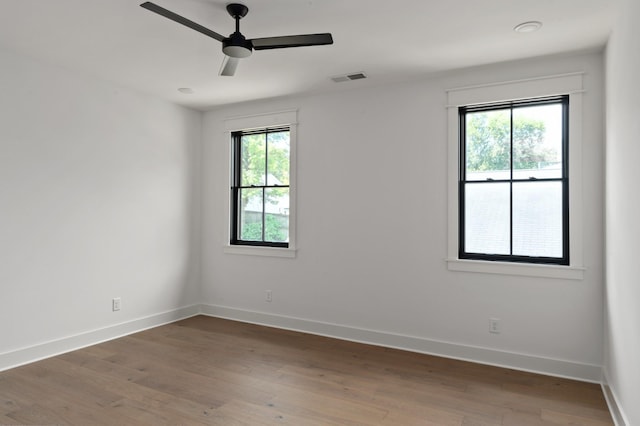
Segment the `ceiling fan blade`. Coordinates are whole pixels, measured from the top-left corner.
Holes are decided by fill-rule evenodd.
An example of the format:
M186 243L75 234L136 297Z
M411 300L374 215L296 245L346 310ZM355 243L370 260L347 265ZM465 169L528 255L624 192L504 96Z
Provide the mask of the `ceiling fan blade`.
M237 67L240 60L237 58L230 57L225 55L225 57L223 60L219 74L221 76L233 76L235 73Z
M217 40L221 42L225 39L225 37L205 27L179 15L151 2L143 2L140 6L144 8L176 22L186 26L201 33Z
M258 38L250 40L255 50L261 50L297 47L334 44L331 33L322 33L320 34L313 34L299 35L274 37Z

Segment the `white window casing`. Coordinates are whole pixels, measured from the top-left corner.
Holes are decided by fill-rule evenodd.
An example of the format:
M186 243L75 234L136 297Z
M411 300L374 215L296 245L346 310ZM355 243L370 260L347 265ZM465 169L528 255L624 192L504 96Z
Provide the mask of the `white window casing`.
M582 72L529 79L457 88L447 90L448 128L448 239L447 265L449 270L456 271L516 275L552 278L582 280L584 275L583 258L582 185L582 112L583 76ZM459 218L458 189L460 145L458 107L552 96L556 95L569 95L569 244L570 262L569 266L458 259Z
M288 248L230 245L230 234L227 239L227 244L224 248L224 253L233 254L265 256L294 258L296 254L296 167L297 123L297 110L287 110L278 112L229 118L225 120L225 127L228 143L231 144L231 132L283 126L289 126L290 149L289 192L289 235ZM228 187L231 188L232 155L230 155L228 163L228 170L227 174L230 180ZM227 212L228 216L227 227L230 233L231 227L231 207L227 204ZM225 201L229 203L230 195ZM228 150L232 154L233 150Z

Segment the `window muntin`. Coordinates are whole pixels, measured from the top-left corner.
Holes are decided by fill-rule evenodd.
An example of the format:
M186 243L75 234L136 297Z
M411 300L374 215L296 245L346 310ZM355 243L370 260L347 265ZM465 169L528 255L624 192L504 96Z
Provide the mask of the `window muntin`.
M233 166L232 171L231 204L231 235L230 244L235 245L263 246L289 248L290 177L290 161L291 147L289 126L248 131L236 131L231 133Z
M467 259L569 265L568 160L568 95L548 98L459 107L460 139L459 197L459 259Z

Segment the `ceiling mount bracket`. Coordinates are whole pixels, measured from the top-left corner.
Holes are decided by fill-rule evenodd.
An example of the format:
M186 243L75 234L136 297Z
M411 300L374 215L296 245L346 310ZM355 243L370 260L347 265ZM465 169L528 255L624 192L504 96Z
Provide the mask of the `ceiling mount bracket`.
M240 19L246 16L248 12L248 7L244 5L235 3L231 3L226 6L226 9L229 14L235 19Z

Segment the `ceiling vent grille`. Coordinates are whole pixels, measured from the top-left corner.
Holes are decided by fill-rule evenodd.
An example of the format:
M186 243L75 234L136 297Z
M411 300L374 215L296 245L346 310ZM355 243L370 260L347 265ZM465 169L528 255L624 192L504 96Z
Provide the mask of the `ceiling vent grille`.
M332 80L337 83L363 79L367 78L367 75L363 72L359 72L350 74L331 77Z

